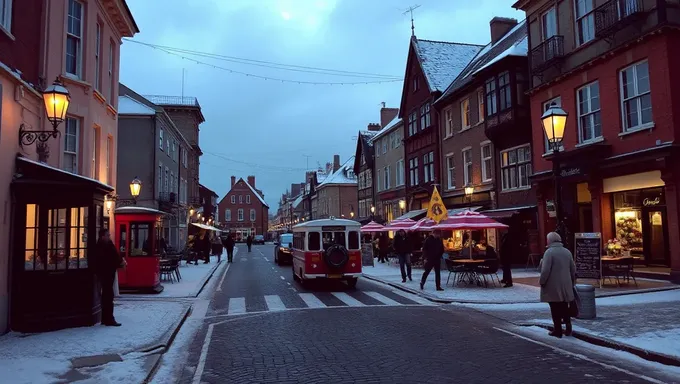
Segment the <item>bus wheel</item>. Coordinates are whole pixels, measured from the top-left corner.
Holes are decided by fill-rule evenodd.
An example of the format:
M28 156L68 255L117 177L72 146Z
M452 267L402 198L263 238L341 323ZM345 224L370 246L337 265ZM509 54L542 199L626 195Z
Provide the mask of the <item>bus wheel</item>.
M358 278L354 277L347 280L347 283L350 289L351 287L352 289L356 288L357 282L358 282Z

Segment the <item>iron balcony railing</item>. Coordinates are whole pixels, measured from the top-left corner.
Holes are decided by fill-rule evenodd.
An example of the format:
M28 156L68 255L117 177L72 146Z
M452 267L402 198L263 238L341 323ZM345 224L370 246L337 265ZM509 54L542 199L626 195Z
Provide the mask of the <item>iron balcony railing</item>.
M564 37L560 35L556 35L547 39L531 50L531 65L532 71L538 72L543 70L556 62L556 61L564 56Z
M644 0L610 0L605 3L594 10L595 18L595 36L601 38L611 34L624 27L634 20L636 17L644 14Z

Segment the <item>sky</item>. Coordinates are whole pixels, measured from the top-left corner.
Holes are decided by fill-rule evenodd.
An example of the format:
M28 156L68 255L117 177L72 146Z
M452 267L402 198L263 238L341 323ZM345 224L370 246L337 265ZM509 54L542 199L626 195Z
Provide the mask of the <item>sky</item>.
M298 67L308 67L384 75L403 79L411 32L410 16L403 13L410 6L421 5L413 11L416 36L421 39L483 44L490 41L489 22L495 15L523 20L525 14L511 8L515 0L417 0L126 0L141 31L130 41L124 41L121 53L120 79L123 84L142 94L180 95L197 97L206 120L200 127L199 144L204 154L201 158L200 182L222 197L229 191L231 175L245 179L249 175L255 175L257 188L262 190L271 209L275 210L282 194L294 183L304 182L305 169L313 169L332 161L334 153L340 155L342 164L355 154L357 132L378 121L381 103L399 108L403 81L349 85L307 84L303 83L376 82L376 78L357 77L343 72L344 77ZM296 71L286 70L269 63L285 64ZM172 47L165 50L138 43Z

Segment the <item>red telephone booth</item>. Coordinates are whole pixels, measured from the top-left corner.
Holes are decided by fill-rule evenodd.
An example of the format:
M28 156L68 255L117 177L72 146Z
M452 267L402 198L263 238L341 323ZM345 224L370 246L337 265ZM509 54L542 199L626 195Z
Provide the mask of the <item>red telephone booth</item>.
M160 282L160 256L159 244L163 212L150 208L131 206L115 209L115 243L120 253L127 262L127 267L118 269L118 283L121 291L140 291L160 293L164 289Z

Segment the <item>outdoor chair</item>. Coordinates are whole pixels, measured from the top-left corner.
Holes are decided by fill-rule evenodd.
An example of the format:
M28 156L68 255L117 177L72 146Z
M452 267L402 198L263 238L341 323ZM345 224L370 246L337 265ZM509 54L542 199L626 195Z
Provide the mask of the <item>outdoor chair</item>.
M482 264L474 268L477 275L482 278L484 286L488 288L488 284L486 276L489 276L492 283L495 286L496 281L498 281L499 285L501 284L500 279L497 274L499 267L499 259L489 259Z
M466 272L466 268L462 265L458 266L452 261L454 260L446 259L445 260L446 266L449 273L446 284L444 285L448 285L448 283L449 283L452 273L454 278L452 286L456 284L457 283L459 279L458 274L460 273L464 273Z
M161 264L160 268L161 280L161 281L165 281L168 280L172 283L174 283L174 269L172 265L173 264Z

